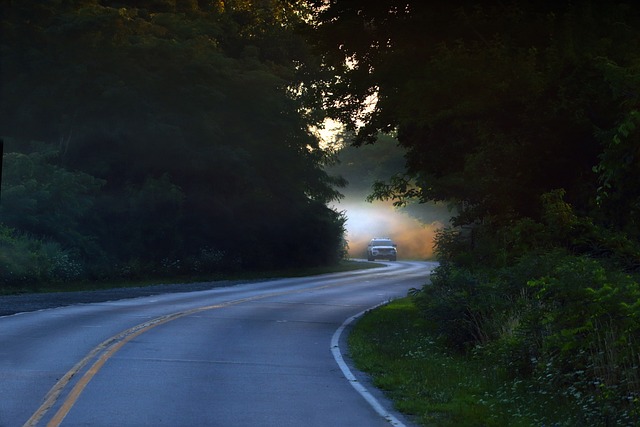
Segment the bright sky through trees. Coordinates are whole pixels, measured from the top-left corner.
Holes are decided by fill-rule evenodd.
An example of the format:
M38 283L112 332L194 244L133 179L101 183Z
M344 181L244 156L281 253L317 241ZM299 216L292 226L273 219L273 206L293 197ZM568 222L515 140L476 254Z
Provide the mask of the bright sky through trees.
M399 258L404 259L424 259L433 256L433 240L436 230L447 224L452 214L445 205L425 204L411 204L405 208L395 208L392 201L384 202L380 201L366 202L367 197L371 194L373 183L378 180L385 180L402 171L405 151L399 147L395 139L388 135L381 135L379 143L360 147L344 146L338 154L339 163L327 169L329 173L343 176L348 182L347 187L341 190L345 197L332 205L334 209L345 213L347 220L345 225L349 247L349 256L355 258L363 258L367 242L374 237L389 237L395 240L399 247Z

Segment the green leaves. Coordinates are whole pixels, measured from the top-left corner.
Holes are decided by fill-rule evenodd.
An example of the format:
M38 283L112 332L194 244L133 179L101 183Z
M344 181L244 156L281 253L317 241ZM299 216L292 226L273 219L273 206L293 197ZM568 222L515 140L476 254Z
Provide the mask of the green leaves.
M3 69L0 85L0 123L15 161L15 177L7 181L9 196L3 204L3 220L20 231L55 241L80 252L94 271L115 271L116 263L132 274L157 273L178 259L181 266L196 265L206 247L225 255L211 264L218 268L275 268L300 262L310 265L333 262L343 254L343 217L324 205L339 196L333 184L340 183L322 170L326 157L309 128L316 119L287 88L296 85L297 66L310 55L304 40L294 29L302 23L303 4L277 1L195 2L109 2L83 1L50 4L8 5L1 23L8 33L2 41ZM55 154L45 160L38 157L53 146ZM30 176L33 169L43 176Z
M591 172L602 149L595 129L608 129L617 122L618 136L609 136L615 141L633 134L633 127L619 122L637 102L637 62L631 54L639 37L637 8L630 4L601 4L582 7L561 3L520 2L516 4L479 5L408 2L399 9L397 3L336 2L319 12L318 42L327 52L327 68L339 75L325 87L326 99L336 118L348 121L356 133L355 145L373 141L378 133L397 129L398 139L407 150L407 175L420 189L420 200L455 200L474 208L461 213L456 223L465 224L488 219L507 223L514 217L539 218L538 197L554 189L562 187L579 210L591 209L597 177ZM362 115L364 98L373 92L377 102L369 114ZM353 66L340 68L338 64L346 59ZM607 169L621 170L611 162ZM386 191L396 186L389 182ZM623 160L629 162L629 150Z
M89 249L80 245L82 237L87 232L82 226L85 215L93 208L97 196L104 182L82 172L73 172L54 165L55 153L37 152L32 154L7 153L4 159L5 165L4 169L2 211L3 222L15 228L33 233L39 236L47 236L64 244L77 246L81 251Z
M634 372L636 363L634 350L635 340L640 332L640 311L632 309L640 297L640 284L628 275L615 272L608 272L596 261L583 258L567 258L559 261L551 275L528 283L537 290L537 296L541 302L549 332L545 339L545 352L559 371L559 381L578 367L584 367L587 377L604 383L607 388L620 390L623 394L636 392L639 385ZM588 385L580 384L585 394L590 392Z
M459 207L453 228L443 230L436 239L440 266L432 277L433 284L414 295L421 309L454 348L467 349L477 344L513 375L530 375L546 391L575 404L577 424L599 423L637 425L637 353L639 328L638 281L640 221L639 65L636 53L640 37L640 8L633 2L575 4L568 2L527 2L486 4L407 2L375 2L336 0L319 11L318 44L327 51L326 67L336 78L319 82L334 117L348 122L356 134L354 145L372 142L380 132L395 131L406 152L406 170L374 185L374 197L402 202L407 198L455 202ZM363 99L375 92L377 103L364 115Z
M640 122L640 111L633 109L627 113L621 122L612 130L599 132L598 134L602 140L604 148L599 157L599 163L593 167L593 172L597 174L599 185L597 191L596 202L601 209L610 216L615 225L628 232L636 234L640 231L640 193L638 189L638 173L640 173L640 135L637 131L637 127Z

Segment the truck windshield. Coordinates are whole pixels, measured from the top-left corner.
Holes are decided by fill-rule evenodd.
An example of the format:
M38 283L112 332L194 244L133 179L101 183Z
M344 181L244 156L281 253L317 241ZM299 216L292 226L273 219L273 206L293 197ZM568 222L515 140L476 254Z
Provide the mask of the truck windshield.
M394 246L393 242L390 240L375 240L370 243L370 246Z

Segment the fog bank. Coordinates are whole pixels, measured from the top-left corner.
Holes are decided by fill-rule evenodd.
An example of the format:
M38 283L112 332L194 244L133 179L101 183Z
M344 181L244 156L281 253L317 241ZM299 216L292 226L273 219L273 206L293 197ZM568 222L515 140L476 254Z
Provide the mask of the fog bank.
M379 202L368 203L364 201L352 200L347 199L335 205L336 209L345 212L348 219L346 225L349 248L349 256L353 258L365 258L367 244L373 237L390 237L398 244L398 259L422 260L431 258L433 254L433 248L435 233L438 229L443 227L448 218L433 219L428 222L423 222L401 210L394 207L391 203Z

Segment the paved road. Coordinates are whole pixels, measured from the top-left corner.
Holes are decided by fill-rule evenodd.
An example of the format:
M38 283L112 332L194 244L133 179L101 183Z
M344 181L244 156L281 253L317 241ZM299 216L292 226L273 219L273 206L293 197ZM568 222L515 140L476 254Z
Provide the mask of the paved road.
M343 372L350 368L339 363L345 334L338 335L345 320L375 305L406 294L407 289L423 285L433 264L421 262L396 262L382 268L304 278L281 279L188 293L177 293L91 304L84 304L0 317L0 426L44 425L53 426L362 426L411 425L392 410L376 390L371 390L373 398L362 395L355 389L366 383L360 373L354 388ZM382 404L376 410L365 398ZM340 347L333 348L341 336Z

